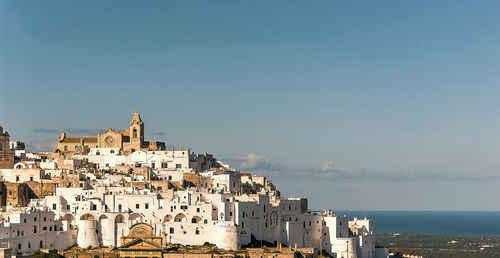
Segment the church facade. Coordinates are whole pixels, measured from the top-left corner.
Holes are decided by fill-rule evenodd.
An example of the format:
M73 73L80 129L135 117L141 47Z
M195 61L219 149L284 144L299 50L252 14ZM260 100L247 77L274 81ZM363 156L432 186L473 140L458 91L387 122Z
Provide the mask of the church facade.
M109 129L102 133L98 133L96 137L67 137L65 132L63 131L58 139L58 146L55 152L65 155L88 153L91 148L118 148L125 154L129 154L139 150L150 151L161 150L165 150L165 143L156 141L144 141L144 123L141 118L139 113L135 112L128 128L124 131Z

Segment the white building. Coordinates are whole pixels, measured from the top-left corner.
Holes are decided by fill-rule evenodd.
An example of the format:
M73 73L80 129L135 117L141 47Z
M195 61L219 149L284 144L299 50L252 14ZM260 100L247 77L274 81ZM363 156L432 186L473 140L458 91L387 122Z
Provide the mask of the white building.
M18 212L1 213L3 221L0 224L0 244L8 246L13 249L13 254L31 253L42 248L51 249L65 249L75 244L76 230L67 230L62 223L54 218L54 213L46 211L26 210L28 211Z

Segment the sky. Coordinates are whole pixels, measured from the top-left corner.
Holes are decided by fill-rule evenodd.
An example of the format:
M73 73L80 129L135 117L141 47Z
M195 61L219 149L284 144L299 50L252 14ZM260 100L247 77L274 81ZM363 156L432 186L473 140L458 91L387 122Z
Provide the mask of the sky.
M0 1L0 123L14 139L26 142L29 148L36 151L51 151L61 130L65 129L69 136L93 135L97 131L109 128L126 129L133 113L139 110L146 126L146 138L165 141L168 145L189 146L197 153L208 152L241 170L269 177L279 188L284 196L308 197L311 209L356 210L500 210L500 173L500 35L500 1L148 1Z

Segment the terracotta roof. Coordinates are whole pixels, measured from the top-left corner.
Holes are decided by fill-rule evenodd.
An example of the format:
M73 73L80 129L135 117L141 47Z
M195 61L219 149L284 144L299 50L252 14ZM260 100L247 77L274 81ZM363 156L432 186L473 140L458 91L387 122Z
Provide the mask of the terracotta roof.
M61 142L66 143L80 143L81 139L83 138L85 144L86 143L97 143L97 137L68 137Z

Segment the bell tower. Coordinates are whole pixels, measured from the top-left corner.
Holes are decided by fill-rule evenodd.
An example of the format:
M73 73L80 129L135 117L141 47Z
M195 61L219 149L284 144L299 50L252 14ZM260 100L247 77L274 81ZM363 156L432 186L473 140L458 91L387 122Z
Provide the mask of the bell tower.
M0 125L0 169L10 169L14 167L14 151L10 150L9 145L10 135L5 131L4 133L2 125L1 127Z
M144 147L144 124L137 110L134 114L129 127L130 133L130 138L131 148L138 150Z

